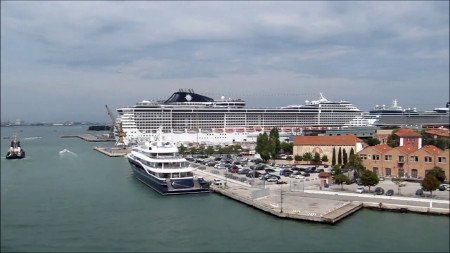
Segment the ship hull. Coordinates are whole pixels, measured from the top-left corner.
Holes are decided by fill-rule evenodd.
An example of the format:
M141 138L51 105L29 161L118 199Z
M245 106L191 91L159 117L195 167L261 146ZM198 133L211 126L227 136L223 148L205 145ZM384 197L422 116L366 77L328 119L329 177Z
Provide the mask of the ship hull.
M140 181L146 185L162 195L176 195L187 194L202 193L206 193L210 192L209 187L207 183L200 184L196 186L193 178L181 179L172 179L168 182L165 180L158 179L146 173L142 167L131 159L128 159L130 164L133 171L134 176Z

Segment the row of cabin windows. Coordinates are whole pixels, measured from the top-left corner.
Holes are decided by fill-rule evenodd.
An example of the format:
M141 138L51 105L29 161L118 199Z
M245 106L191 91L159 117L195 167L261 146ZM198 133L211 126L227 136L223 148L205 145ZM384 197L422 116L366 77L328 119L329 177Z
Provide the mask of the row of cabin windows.
M364 160L371 159L376 161L380 160L380 155L372 155L372 156L365 154L360 154L361 159ZM433 157L429 156L425 156L424 158L424 162L429 163L430 163L433 161ZM441 163L447 163L447 158L445 157L438 157L438 162ZM419 157L417 156L411 156L410 159L411 162L419 162ZM392 159L392 155L385 155L384 158L385 161L391 161ZM400 162L404 162L406 161L405 156L398 156L398 161Z

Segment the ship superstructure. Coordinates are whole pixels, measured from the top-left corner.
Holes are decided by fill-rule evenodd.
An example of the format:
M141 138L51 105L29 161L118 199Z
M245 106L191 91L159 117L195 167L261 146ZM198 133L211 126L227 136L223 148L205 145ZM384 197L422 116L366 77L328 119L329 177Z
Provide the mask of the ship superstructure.
M238 99L225 99L223 96L217 100L196 93L190 89L176 92L168 99L164 101L142 101L131 107L117 108L118 115L117 122L122 124L122 128L126 135L124 143L141 143L155 136L157 129L161 126L164 133L168 134L173 142L192 142L217 144L239 142L253 142L260 133L269 131L276 126L279 130L280 136L286 137L293 134L298 134L307 129L327 129L349 125L355 122L361 126L366 124L362 118L362 111L347 101L334 102L327 100L321 93L318 100L306 101L304 105L293 105L275 108L245 108L245 101Z

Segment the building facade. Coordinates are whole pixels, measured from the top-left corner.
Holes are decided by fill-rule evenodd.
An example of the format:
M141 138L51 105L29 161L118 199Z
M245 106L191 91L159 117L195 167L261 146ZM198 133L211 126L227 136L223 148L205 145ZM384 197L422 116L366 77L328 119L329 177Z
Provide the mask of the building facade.
M339 147L342 151L342 153L345 149L348 156L352 148L354 150L355 154L362 150L364 144L362 140L353 135L345 135L341 136L299 136L295 137L293 145L293 156L299 155L301 156L308 152L314 156L315 153L319 153L322 158L325 154L328 158L330 164L332 159L333 153L333 149L337 150L336 151L336 159L337 159Z

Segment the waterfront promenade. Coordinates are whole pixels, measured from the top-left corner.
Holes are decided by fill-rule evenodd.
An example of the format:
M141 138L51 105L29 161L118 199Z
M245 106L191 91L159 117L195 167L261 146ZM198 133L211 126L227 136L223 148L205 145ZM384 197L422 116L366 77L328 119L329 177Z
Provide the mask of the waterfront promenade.
M319 186L319 181L316 177L301 183L295 180L289 180L287 184L266 183L258 179L251 180L251 184L227 178L222 175L214 173L209 169L196 169L195 174L211 181L218 178L222 182L218 185L212 184L213 191L253 207L281 218L286 218L327 223L335 223L363 207L405 212L407 211L421 213L445 215L449 215L449 200L444 198L448 192L443 193L441 199L425 198L421 197L376 195L373 193L365 193L361 194L347 191L343 191L336 187L321 190Z

